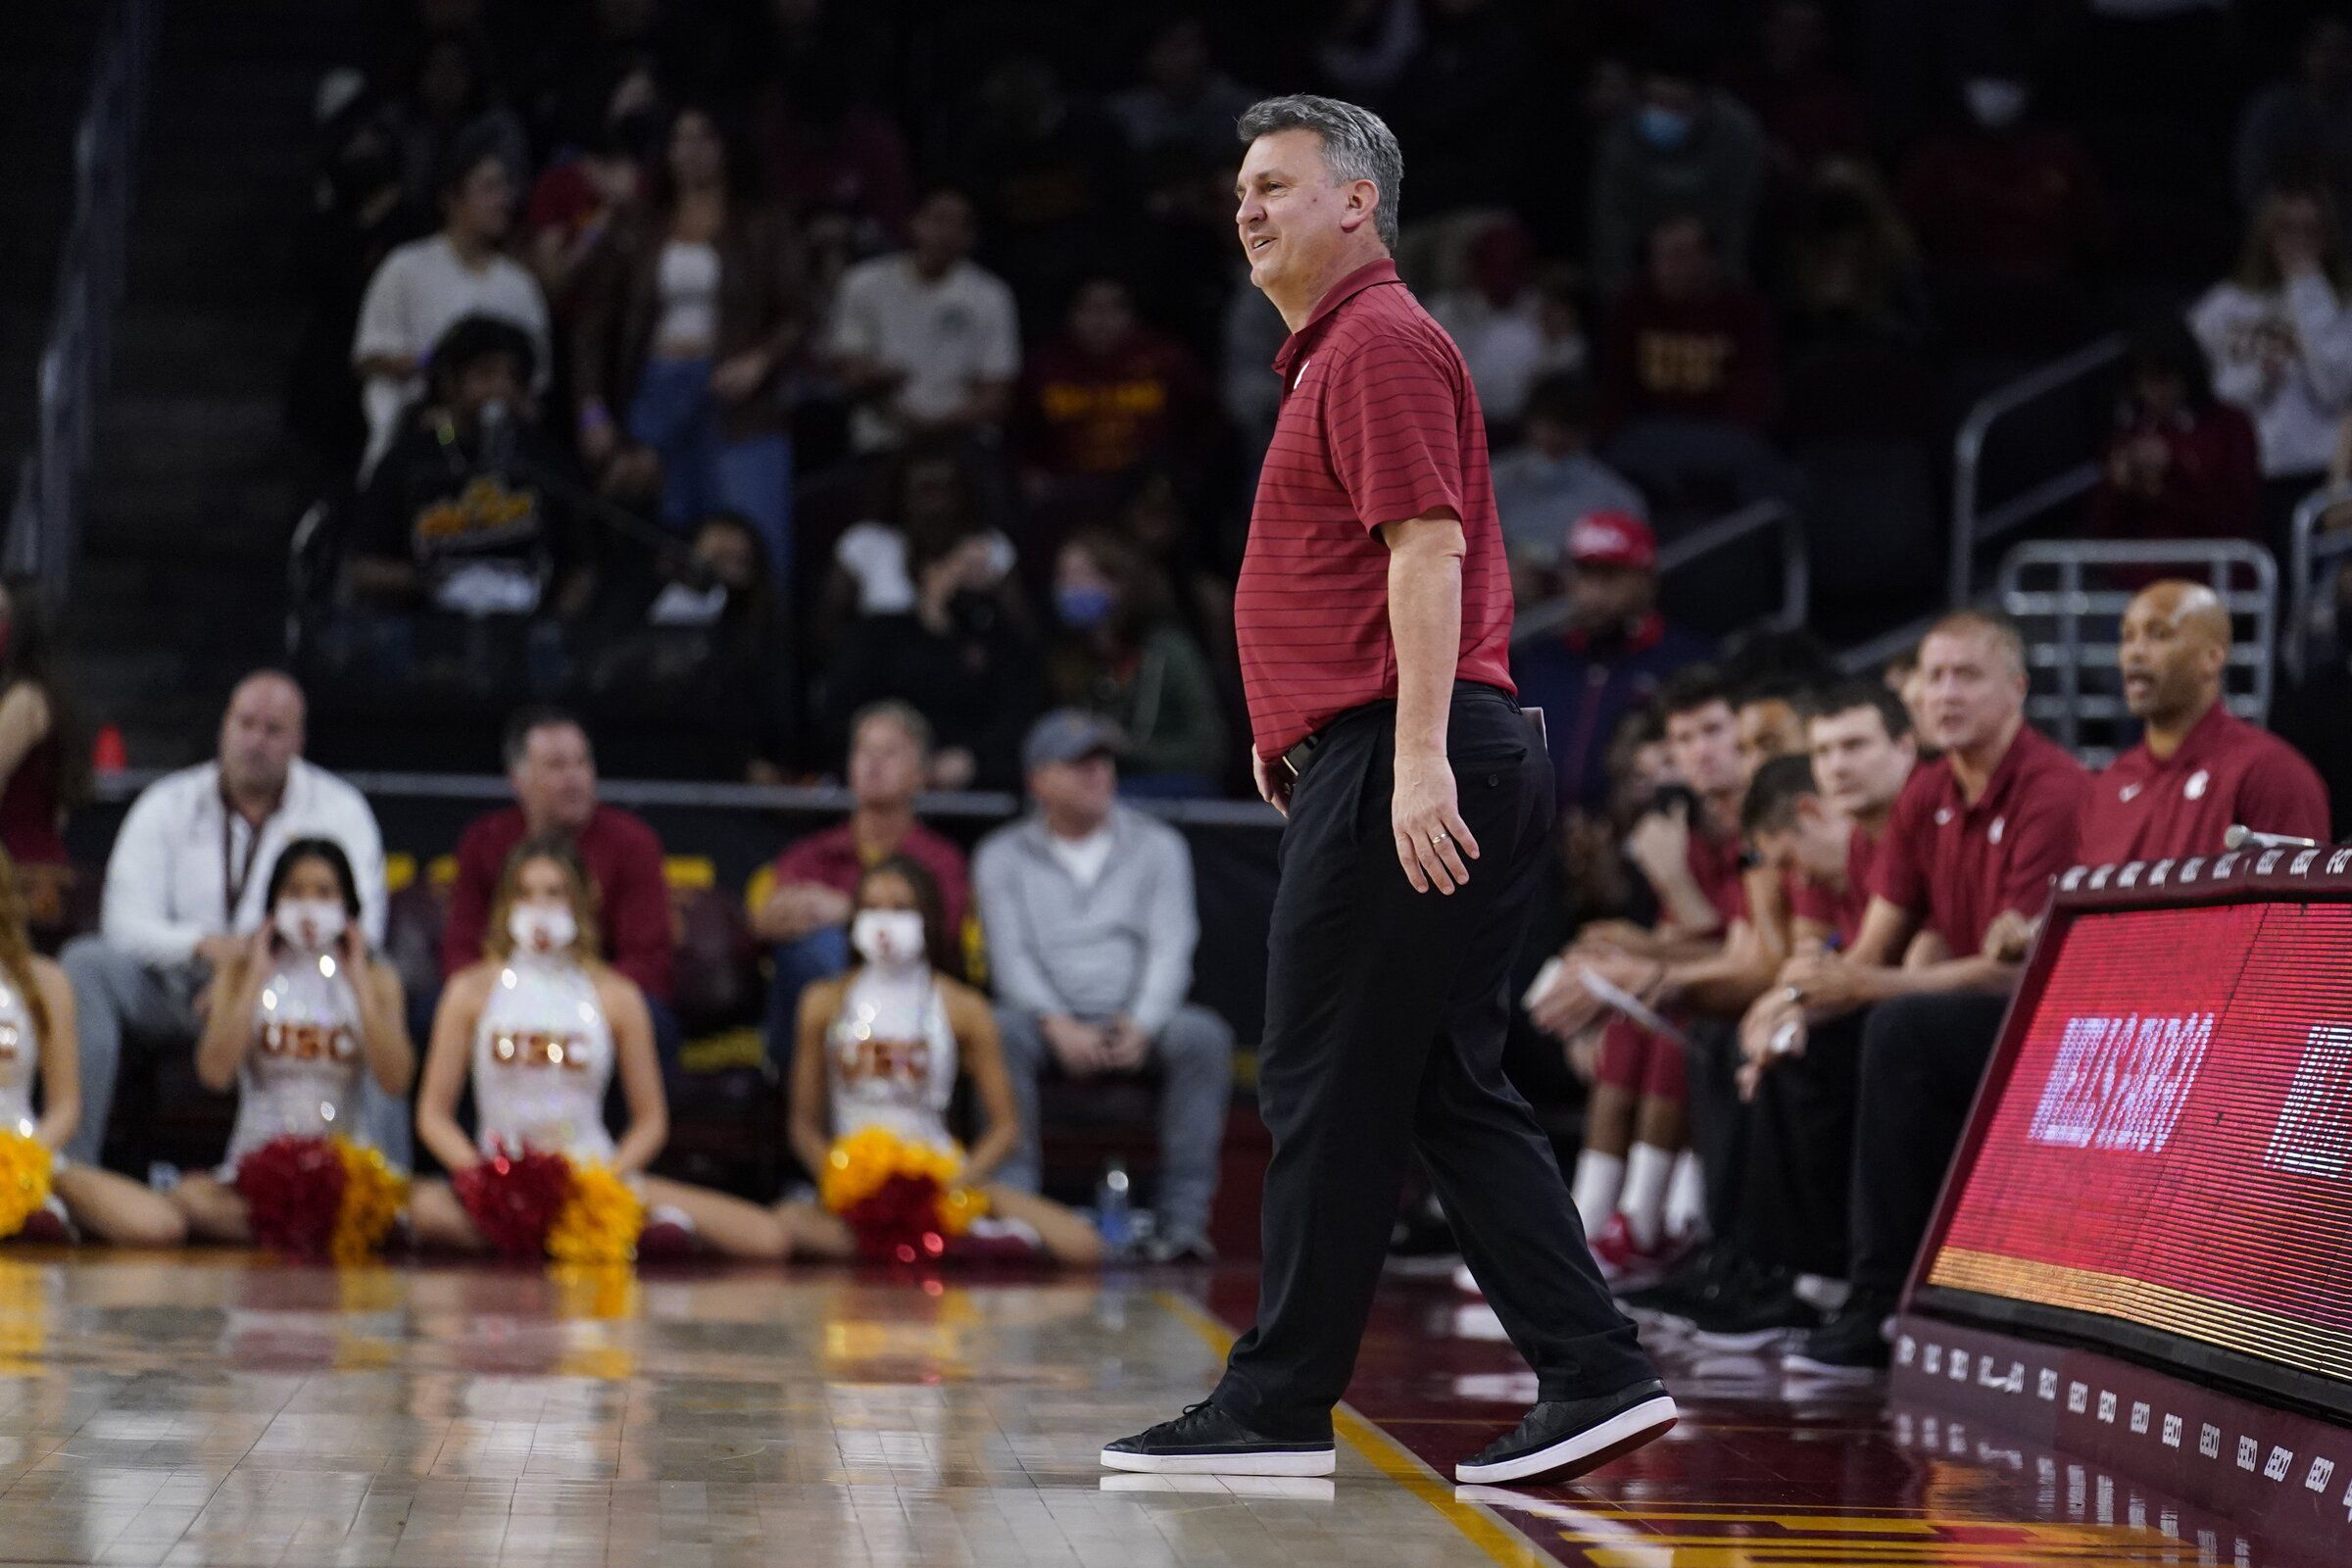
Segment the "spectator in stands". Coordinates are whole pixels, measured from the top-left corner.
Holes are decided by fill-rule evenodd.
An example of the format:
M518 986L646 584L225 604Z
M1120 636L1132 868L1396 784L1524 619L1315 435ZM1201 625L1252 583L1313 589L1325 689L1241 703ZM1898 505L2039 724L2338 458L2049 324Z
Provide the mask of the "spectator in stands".
M674 1061L681 1035L668 1005L672 960L670 906L661 839L652 827L631 812L598 802L596 764L588 736L578 720L561 709L537 707L517 710L507 724L502 752L514 804L478 816L461 836L442 939L441 965L445 982L480 960L502 874L518 844L551 834L572 843L594 885L601 956L645 994L665 1061Z
M1522 606L1531 604L1539 584L1561 561L1561 546L1578 520L1597 513L1645 519L1648 509L1641 493L1590 451L1592 416L1591 386L1582 377L1563 372L1545 375L1531 388L1524 408L1523 443L1494 459L1492 470L1495 501Z
M2085 865L2223 853L2230 824L2325 844L2331 841L2327 790L2311 764L2286 742L2231 714L2223 695L2231 643L2230 614L2211 588L2179 579L2153 583L2134 596L2122 620L2119 654L2126 707L2144 726L2141 739L2091 781L2079 829L2078 858Z
M910 156L904 133L890 115L862 98L858 72L835 67L807 70L762 102L755 122L773 200L788 213L829 212L842 218L858 254L872 254L903 242L914 194Z
M2032 115L2033 91L2023 72L2005 64L1980 69L1961 85L1966 122L1926 141L1903 166L1898 185L1899 205L1923 243L1948 332L1975 355L2038 353L2061 347L2084 330L2086 271L2110 240L2111 216L2104 184L2073 131Z
M415 205L427 205L435 193L435 179L452 150L464 144L487 149L498 158L514 190L527 189L531 173L529 139L520 117L499 99L493 87L491 63L478 38L447 34L425 41L409 69L404 91L385 104L378 117L394 145L408 193Z
M913 539L934 539L978 528L991 539L987 591L1004 596L1008 614L1018 592L1010 576L1018 558L1012 541L993 524L974 463L959 445L934 440L894 453L876 474L882 502L869 517L850 525L835 544L833 567L817 616L820 639L831 643L854 616L902 615L913 612L919 596L909 563Z
M515 185L498 152L477 142L459 142L437 184L443 224L438 233L392 250L371 279L362 303L350 357L362 380L368 440L363 460L363 479L398 434L403 414L425 391L424 370L444 331L466 316L485 316L508 321L527 333L533 345L537 388L544 387L549 366L549 315L538 285L527 270L503 253L514 215Z
M1150 461L1199 461L1205 435L1206 372L1186 345L1141 321L1126 283L1106 274L1082 279L1070 299L1061 333L1040 345L1025 368L1016 408L1017 449L1036 496L1059 481L1102 481Z
M1564 538L1561 552L1569 569L1566 603L1569 624L1557 635L1542 634L1517 642L1512 651L1513 676L1524 704L1544 710L1547 744L1563 809L1592 816L1607 808L1611 787L1607 750L1625 715L1648 705L1668 678L1709 657L1704 640L1667 621L1657 610L1658 580L1655 540L1647 525L1629 513L1601 511L1580 517Z
M1884 1368L1889 1355L1881 1328L1913 1256L2017 977L2017 964L1986 950L2000 916L2038 917L2052 878L2075 859L2077 824L2089 778L2070 755L2025 725L2026 667L2022 640L2005 618L1960 610L1933 627L1919 651L1931 737L1945 755L1911 773L1873 861L1872 900L1850 951L1791 958L1776 986L1743 1019L1742 1044L1750 1061L1767 1069L1824 1020L1868 1005L1860 1063L1849 1299L1787 1360L1794 1370L1834 1375ZM1725 1312L1769 1313L1770 1302L1725 1303ZM1767 1288L1783 1298L1792 1287L1783 1279ZM1777 1309L1801 1323L1784 1298Z
M1153 1260L1212 1257L1207 1231L1231 1089L1232 1030L1214 1012L1188 1003L1198 926L1189 851L1175 829L1117 803L1116 731L1099 716L1064 709L1042 717L1023 742L1022 760L1035 811L982 840L974 858L975 889L998 998L998 1026L1020 1111L1022 1139L999 1172L1005 1186L1036 1192L1043 1174L1039 1114L1041 1082L1048 1074L1074 1079L1131 1076L1152 1067L1159 1078L1160 1177Z
M1504 215L1484 225L1472 236L1463 256L1463 285L1438 292L1430 301L1429 311L1460 348L1491 428L1516 428L1538 377L1555 367L1544 363L1551 349L1544 330L1544 298L1537 288L1534 238L1518 219Z
M29 585L0 585L0 847L13 862L35 927L55 925L61 911L51 906L61 891L55 882L68 866L69 855L61 834L66 814L86 798L89 781L86 744L72 700L60 681L46 616Z
M2327 469L2332 458L2337 424L2352 407L2352 260L2327 195L2314 188L2273 189L2259 205L2234 275L2212 286L2190 311L2188 321L2212 365L2215 393L2254 419L2264 479L2270 483L2265 505L2267 530L2278 537L2279 520Z
M760 534L779 581L789 580L791 456L783 383L806 324L793 243L781 216L759 205L751 193L749 164L710 110L687 105L672 116L642 214L610 231L582 285L583 308L572 340L580 449L592 467L604 470L627 438L658 455L662 469L662 517L681 534L713 510L729 510L750 518Z
M645 193L648 153L658 149L660 129L659 88L649 69L632 70L615 85L603 114L565 157L552 163L532 185L524 213L528 262L560 316L572 315L573 285L613 227L629 220Z
M2269 192L2291 183L2317 184L2328 190L2338 212L2352 210L2352 22L2337 12L2320 11L2307 23L2295 78L2277 81L2252 97L2239 123L2233 167L2237 199L2252 211Z
M1134 476L1118 519L1118 531L1165 574L1174 596L1177 621L1209 658L1218 670L1239 674L1232 618L1233 582L1212 565L1217 544L1193 496L1175 473L1164 467L1151 467Z
M1004 421L1021 359L1014 298L1003 280L969 260L977 235L973 201L960 190L935 186L918 201L908 224L909 249L857 264L842 279L826 343L836 370L853 402L852 439L858 452L885 452L925 436L992 436Z
M2223 537L2249 539L2258 537L2261 480L2255 429L2242 412L2218 400L2204 352L2180 318L2166 315L2138 330L2132 345L2127 393L2090 506L2089 532L2109 538L2155 540Z
M767 1023L770 1059L783 1068L793 1038L800 995L810 982L846 971L850 958L848 926L852 896L863 871L897 856L919 862L936 886L949 931L959 944L965 932L969 899L962 850L916 819L914 805L928 775L934 734L921 713L906 703L886 700L862 709L854 720L845 775L853 804L847 821L795 842L772 864L770 890L749 910L754 935L771 945L773 964Z
M1724 270L1735 277L1746 275L1749 235L1767 166L1767 145L1752 116L1732 97L1711 87L1696 60L1661 54L1642 72L1638 100L1611 122L1600 143L1593 181L1591 230L1592 278L1604 298L1634 287L1654 263L1655 235L1671 219L1691 218L1713 241Z
M1178 621L1168 581L1135 546L1105 530L1091 530L1075 536L1060 550L1055 564L1054 608L1065 633L1053 666L1056 695L1064 706L1093 710L1113 722L1123 739L1124 784L1131 793L1172 797L1213 795L1226 755L1225 723L1206 658Z
M1612 464L1653 497L1668 496L1681 503L1745 504L1786 489L1784 466L1763 437L1778 399L1777 346L1772 308L1764 296L1726 274L1704 222L1691 215L1660 221L1650 233L1645 278L1619 300L1610 318L1602 364L1603 423L1611 433L1607 454Z
M1231 161L1236 120L1258 96L1219 69L1213 59L1205 26L1196 16L1178 15L1163 22L1151 35L1142 60L1142 81L1109 96L1105 107L1133 151L1145 155L1169 154L1209 161Z
M147 1053L192 1051L220 981L264 920L268 877L254 875L296 838L324 837L340 845L356 871L360 928L372 946L382 941L386 903L382 842L372 811L357 789L302 760L306 707L300 686L280 672L261 671L245 676L232 693L220 727L217 758L157 779L131 804L110 853L100 931L68 944L62 960L74 992L83 1117L65 1152L77 1163L97 1164L105 1140L120 1066L127 1047ZM405 1106L370 1102L368 1126L387 1154L406 1158Z
M1903 702L1922 760L1931 760L1939 752L1927 725L1926 687L1918 648L1914 646L1901 650L1888 660L1883 672L1883 683Z
M1800 176L1829 159L1866 154L1869 129L1864 96L1832 61L1829 22L1820 0L1779 0L1767 8L1757 29L1755 56L1731 73L1731 86L1755 117L1781 172Z
M907 540L907 569L915 587L914 606L905 612L862 615L852 622L836 649L825 692L829 733L847 737L847 717L873 701L896 697L913 706L931 724L941 746L932 759L932 783L936 788L1000 787L1015 779L1018 739L1037 709L1034 641L1010 618L1004 594L1003 541L994 528L968 514L952 514Z
M313 199L294 235L289 271L308 305L287 376L285 416L288 427L318 462L318 471L339 483L357 470L368 437L359 376L353 362L353 336L367 289L387 257L416 231L416 211L406 199L398 159L385 128L368 113L364 98L338 104L329 85L322 83L318 114L325 151L313 185Z

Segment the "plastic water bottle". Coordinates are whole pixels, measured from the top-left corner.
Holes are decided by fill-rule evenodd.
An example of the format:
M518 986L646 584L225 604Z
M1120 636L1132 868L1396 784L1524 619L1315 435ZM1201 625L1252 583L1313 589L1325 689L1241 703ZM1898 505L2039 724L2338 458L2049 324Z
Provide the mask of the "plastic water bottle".
M1130 1178L1122 1160L1115 1156L1106 1162L1098 1190L1096 1208L1096 1225L1107 1249L1116 1254L1128 1248L1133 1238Z

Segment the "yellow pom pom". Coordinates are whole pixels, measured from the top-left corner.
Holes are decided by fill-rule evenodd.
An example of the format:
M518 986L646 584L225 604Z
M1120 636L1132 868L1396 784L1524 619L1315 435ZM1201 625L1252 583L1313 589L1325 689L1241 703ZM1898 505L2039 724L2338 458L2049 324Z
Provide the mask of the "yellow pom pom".
M47 1148L24 1133L0 1131L0 1236L14 1236L46 1201L50 1193L54 1156Z
M361 1147L338 1135L329 1139L345 1170L345 1186L327 1250L331 1261L346 1265L360 1263L371 1256L381 1246L407 1202L409 1179L389 1165L379 1151Z
M545 1237L549 1257L564 1263L606 1264L631 1260L644 1220L643 1203L616 1173L602 1164L576 1163L572 1166L570 1191Z

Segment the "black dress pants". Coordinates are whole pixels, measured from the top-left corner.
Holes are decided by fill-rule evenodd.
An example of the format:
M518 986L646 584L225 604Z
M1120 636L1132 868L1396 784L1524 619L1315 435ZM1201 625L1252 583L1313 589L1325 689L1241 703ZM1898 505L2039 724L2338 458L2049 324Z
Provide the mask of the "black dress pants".
M1910 1271L1996 1039L2009 999L1999 996L1948 994L1901 998L1875 1005L1865 1021L1852 1183L1852 1284L1857 1290L1898 1293Z
M1466 682L1455 689L1447 737L1462 817L1483 852L1454 895L1413 892L1399 865L1391 830L1395 710L1386 704L1353 710L1331 725L1293 796L1269 935L1268 996L1258 1082L1261 1112L1274 1140L1262 1211L1263 1265L1256 1324L1236 1344L1213 1402L1252 1431L1292 1441L1324 1441L1353 1368L1409 1156L1419 1153L1483 1291L1548 1399L1611 1393L1655 1374L1593 1266L1548 1141L1499 1067L1509 1009L1507 975L1547 860L1554 801L1550 765L1514 704L1495 689Z
M1847 1271L1856 1106L1865 1014L1853 1013L1812 1027L1803 1055L1778 1061L1764 1074L1749 1109L1745 1173L1740 1185L1739 1233L1758 1261L1799 1272L1842 1279Z
M1738 1074L1741 1059L1735 1020L1703 1015L1685 1022L1687 1081L1686 1111L1690 1144L1700 1164L1708 1232L1718 1238L1733 1235L1739 1220L1752 1109L1739 1099Z

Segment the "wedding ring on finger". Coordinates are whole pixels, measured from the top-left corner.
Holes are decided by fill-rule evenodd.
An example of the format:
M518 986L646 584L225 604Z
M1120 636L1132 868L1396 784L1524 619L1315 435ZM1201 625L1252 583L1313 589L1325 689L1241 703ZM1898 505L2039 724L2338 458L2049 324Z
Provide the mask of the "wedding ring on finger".
M1784 1000L1790 1004L1800 1004L1803 999L1801 989L1793 984L1784 988L1783 993Z

